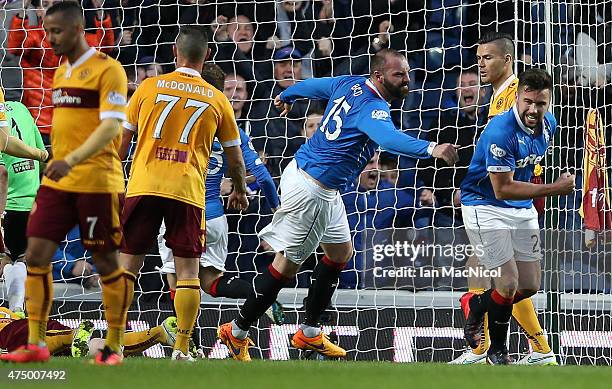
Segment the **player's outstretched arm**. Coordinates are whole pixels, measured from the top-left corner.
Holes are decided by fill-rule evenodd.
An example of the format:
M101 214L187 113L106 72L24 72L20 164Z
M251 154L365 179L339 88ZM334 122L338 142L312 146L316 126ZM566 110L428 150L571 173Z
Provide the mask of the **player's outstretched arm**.
M575 176L568 173L563 173L554 183L548 184L535 184L528 182L517 181L513 180L514 172L490 172L489 175L497 200L524 200L553 195L568 195L574 192L575 185Z
M253 147L247 134L239 128L241 140L241 148L246 168L250 172L255 176L256 181L261 188L268 203L273 211L277 209L280 203L276 189L276 186L269 172L261 160Z
M288 88L276 97L274 103L277 109L281 111L280 117L282 117L287 115L291 109L293 102L299 98L305 98L315 100L329 100L333 91L334 86L337 79L336 77L324 77L322 78L312 78L301 81Z
M246 184L245 180L246 172L242 153L239 146L224 146L224 153L228 162L227 176L232 180L233 186L233 192L230 194L228 206L235 209L244 210L247 208L249 203L246 194Z
M17 157L36 160L43 162L47 161L49 154L46 150L42 150L29 146L19 139L9 135L10 133L8 127L0 127L0 143L3 147L3 152L10 155Z
M64 160L52 160L45 170L45 175L51 179L56 181L67 175L74 166L86 160L99 152L115 138L118 136L121 129L120 124L120 119L114 118L108 118L103 120L96 129L81 146L69 153Z

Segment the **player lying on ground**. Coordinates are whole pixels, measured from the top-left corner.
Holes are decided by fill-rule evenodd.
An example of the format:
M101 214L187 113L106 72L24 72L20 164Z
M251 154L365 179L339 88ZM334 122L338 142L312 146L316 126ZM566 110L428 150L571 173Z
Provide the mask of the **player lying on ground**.
M303 350L313 350L332 358L345 357L346 351L331 342L319 327L319 318L328 306L337 284L339 275L351 257L353 250L347 216L339 191L355 180L379 146L391 153L419 158L441 157L451 166L458 158L454 144L439 145L411 137L396 130L390 115L389 102L403 98L408 94L409 68L406 58L397 51L388 49L379 52L372 58L370 77L350 76L308 79L288 88L274 99L277 108L285 117L295 99L304 98L329 101L322 124L309 141L300 147L293 160L283 172L280 185L281 195L281 207L274 215L271 223L260 232L259 236L275 250L276 255L272 264L254 279L256 294L250 295L242 306L236 319L219 327L218 336L227 346L234 359L250 361L248 329L270 307L287 281L294 277L301 265L320 244L325 254L314 270L307 300L305 320L291 342L294 347Z
M540 287L541 267L540 233L537 212L533 206L533 198L555 195L567 195L574 191L575 177L567 173L562 174L553 184L534 184L530 182L535 166L544 156L550 141L557 131L557 121L548 110L552 92L552 78L544 70L532 69L522 73L519 77L517 102L512 109L493 118L487 126L478 142L465 179L461 186L462 215L470 243L475 247L481 247L485 254L477 259L487 269L500 269L500 277L493 279L494 285L482 294L471 294L467 301L469 312L464 330L469 347L476 348L480 342L485 313L488 313L491 344L487 353L487 361L492 364L508 364L512 362L506 344L513 305L537 293Z
M56 54L67 60L56 70L53 85L53 96L52 149L54 159L48 164L27 225L28 244L25 256L27 267L26 292L26 310L29 316L28 344L25 348L0 356L0 359L16 362L39 362L48 360L50 354L45 342L47 323L53 297L52 269L51 260L60 243L74 226L78 223L83 244L91 252L101 280L103 305L109 328L106 337L106 348L95 358L98 364L119 364L127 311L131 301L134 276L117 265L117 250L121 241L121 229L119 215L124 188L122 165L117 153L120 136L120 122L124 120L127 90L127 77L120 63L88 46L84 33L83 11L77 2L57 2L47 10L43 24L48 41Z
M200 286L205 292L213 297L224 297L240 299L246 299L252 291L252 284L238 277L231 277L225 274L225 263L228 253L228 227L221 195L221 184L227 169L227 162L220 143L216 140L213 145L212 157L209 163L206 181L205 217L206 221L206 248L200 258L200 268L199 272ZM256 181L262 189L268 203L273 211L280 205L274 182L270 174L254 149L247 134L239 128L243 156L247 170L255 176ZM163 265L161 272L167 275L171 296L173 300L176 287L176 277L173 254L171 249L167 247L163 236L166 230L163 223L158 238L158 246ZM223 71L218 65L206 63L202 75L203 79L220 91L224 90L225 75ZM280 303L275 302L267 313L279 325L284 323L284 312Z
M514 56L515 48L511 35L495 32L486 33L480 40L477 49L477 57L482 84L492 84L493 92L489 106L488 116L489 120L513 107L516 102L518 79L514 74ZM555 356L549 345L544 331L540 325L533 303L529 297L513 306L513 316L526 335L533 351L517 363L524 364L557 364ZM450 363L457 364L486 363L486 353L489 346L488 319L485 314L483 335L477 348L470 349ZM461 297L461 303L466 318L468 311L466 302L472 294L480 294L491 287L491 281L485 278L469 277L468 282L469 291ZM474 268L478 267L478 260L475 256L470 256L465 267ZM534 170L534 176L539 176L542 169L540 165L536 164Z
M60 356L70 355L74 357L83 357L89 355L96 355L106 346L103 338L91 338L95 327L92 322L88 320L83 321L76 330L62 324L55 320L51 319L47 322L46 335L48 348L51 355ZM173 346L175 342L177 329L175 317L168 317L161 324L146 331L126 332L124 336L125 346L123 352L124 356L138 355L147 349L157 344L162 344L168 346ZM0 307L0 354L10 352L27 347L28 339L28 321L21 316L5 308Z
M228 166L227 174L233 181L234 189L229 198L230 208L246 209L248 202L246 195L245 169L240 146L240 137L231 105L223 94L202 79L201 72L208 53L208 38L204 29L192 26L181 28L174 47L177 68L174 72L147 79L141 83L130 100L124 127L138 134L136 147L128 184L122 218L125 243L121 251L121 262L131 271L138 272L144 263L145 255L156 240L163 220L166 227L164 238L174 254L177 282L174 304L179 328L172 358L178 360L193 360L188 351L191 334L200 309L199 259L203 251L205 227L204 209L206 169L211 158L213 142L216 137L222 145Z

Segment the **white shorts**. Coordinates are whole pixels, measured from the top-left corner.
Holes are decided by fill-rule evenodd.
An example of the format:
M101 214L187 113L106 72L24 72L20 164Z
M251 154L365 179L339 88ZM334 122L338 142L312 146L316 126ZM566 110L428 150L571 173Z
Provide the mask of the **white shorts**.
M280 187L281 193L281 206L275 213L270 224L259 233L259 237L266 242L277 252L283 252L287 259L299 265L305 261L316 249L320 243L345 243L351 240L348 222L344 204L338 191L321 188L310 178L297 168L297 164L294 159L284 171L281 177Z
M217 218L206 221L206 244L205 251L201 254L200 263L200 267L212 267L222 272L225 272L225 262L227 257L228 251L227 247L228 243L228 226L226 216L224 215ZM165 225L162 221L158 238L158 246L163 265L160 271L163 273L170 273L175 274L175 265L172 250L167 247L163 236L165 232Z
M539 261L542 257L540 245L540 231L537 212L535 208L527 209L506 208L487 205L467 206L462 204L462 214L466 232L480 262L487 269L494 269L508 262L513 259L517 261Z

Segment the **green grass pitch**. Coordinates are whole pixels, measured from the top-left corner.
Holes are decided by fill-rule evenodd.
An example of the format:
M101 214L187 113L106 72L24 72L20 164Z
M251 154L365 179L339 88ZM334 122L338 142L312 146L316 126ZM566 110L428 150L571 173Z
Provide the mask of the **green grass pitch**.
M432 363L417 363L405 364L385 362L321 361L265 361L257 360L250 363L240 363L230 360L203 360L192 364L144 358L127 358L122 366L111 367L90 365L81 359L56 358L45 364L21 365L0 364L0 388L80 388L84 389L159 388L169 389L182 388L296 389L307 388L320 389L362 388L375 389L398 388L463 388L476 389L493 388L506 389L517 388L558 389L567 388L608 389L612 387L612 367L574 366L552 367L506 366L454 366ZM11 381L5 376L11 370L63 370L67 373L65 381L23 382Z

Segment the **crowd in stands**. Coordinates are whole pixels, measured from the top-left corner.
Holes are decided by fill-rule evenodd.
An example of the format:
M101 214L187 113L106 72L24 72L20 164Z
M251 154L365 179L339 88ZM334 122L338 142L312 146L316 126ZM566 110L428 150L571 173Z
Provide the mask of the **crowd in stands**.
M199 0L82 0L87 26L87 39L90 45L118 59L125 66L131 94L144 79L174 70L172 46L181 24L209 25L211 59L227 73L224 93L230 99L238 123L248 134L275 179L299 148L316 130L323 117L324 103L297 101L288 117L282 117L272 102L275 96L303 78L369 73L369 56L388 46L406 52L411 68L410 95L401 103L392 105L393 119L398 128L414 136L459 145L460 162L452 168L439 161L423 163L409 158L394 158L383 152L377 154L357 181L343 195L354 237L356 254L341 278L341 288L376 287L366 276L372 262L366 245L366 232L410 228L426 231L417 233L415 239L432 240L427 227L449 228L462 226L457 190L469 163L475 143L486 122L490 90L479 82L475 51L480 34L495 29L516 36L518 68L546 63L543 2L500 0L492 3L473 0L378 0L362 1L340 0L215 1ZM611 10L607 2L553 2L552 36L553 72L557 81L555 112L561 128L550 174L561 163L579 173L582 168L582 127L587 107L600 107L604 123L612 123L610 111L612 66ZM50 90L54 69L60 64L43 35L41 17L54 0L25 0L6 4L3 14L2 86L8 99L21 100L30 110L48 144L51 114ZM253 195L249 210L241 215L230 215L230 254L227 270L255 276L257 268L268 264L271 257L254 233L270 220L271 211L258 195L257 185L250 184ZM65 246L57 272L60 279L93 274L84 250L73 255ZM580 230L580 219L577 214L581 199L578 195L561 199L560 227ZM449 280L439 280L438 286L451 285ZM300 287L307 281L298 277Z

